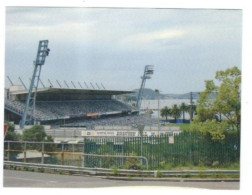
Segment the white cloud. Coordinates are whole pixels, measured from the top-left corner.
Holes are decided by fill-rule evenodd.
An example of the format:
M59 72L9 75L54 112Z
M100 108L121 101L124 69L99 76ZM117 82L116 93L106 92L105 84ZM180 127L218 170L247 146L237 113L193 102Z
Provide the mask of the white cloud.
M196 72L203 74L202 78L209 78L209 74L221 68L217 65L223 65L222 69L234 64L240 66L241 26L241 11L223 10L163 9L131 9L57 8L8 8L6 14L6 72L12 79L13 70L21 70L16 72L17 78L29 69L36 52L38 40L48 39L51 53L47 61L48 66L43 67L43 78L56 78L60 80L82 80L99 82L99 80L119 89L125 87L125 81L128 87L133 88L139 87L139 77L142 73L144 65L149 64L155 65L155 75L149 85L153 88L159 82L161 88L165 91L170 91L170 86L167 82L167 78L173 78L172 75L185 75L186 79L198 84L180 87L179 76L174 77L173 85L178 89L186 91L193 86L193 90L198 90L201 86L198 78L197 83L192 75ZM115 73L117 77L111 80L109 72ZM130 84L126 75L130 75Z
M134 35L131 35L122 40L122 43L127 44L147 44L152 43L158 41L165 41L173 39L177 39L182 37L187 33L183 30L171 29L164 29L166 30L161 30L152 32L148 32L138 33Z

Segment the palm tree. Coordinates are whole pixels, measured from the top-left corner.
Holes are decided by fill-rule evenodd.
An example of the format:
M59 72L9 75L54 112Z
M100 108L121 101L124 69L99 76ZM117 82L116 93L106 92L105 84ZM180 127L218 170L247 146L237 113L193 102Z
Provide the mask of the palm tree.
M189 107L183 102L180 106L179 108L182 113L183 117L183 122L185 119L185 112L188 112L189 111Z
M178 104L174 104L171 109L171 115L175 120L176 123L176 119L180 117L181 116L181 112L178 106L176 105Z
M166 121L168 117L169 116L171 115L171 109L166 106L165 107L161 109L161 115L162 117L166 117Z

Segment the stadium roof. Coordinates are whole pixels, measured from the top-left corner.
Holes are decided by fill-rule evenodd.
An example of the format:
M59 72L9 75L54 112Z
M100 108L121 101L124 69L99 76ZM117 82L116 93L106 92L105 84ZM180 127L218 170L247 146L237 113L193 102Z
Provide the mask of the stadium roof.
M37 99L39 100L48 99L48 98L52 100L61 99L69 99L67 98L74 99L84 99L89 98L87 99L93 98L98 99L114 95L119 95L123 94L134 93L134 91L126 90L128 91L122 90L107 90L87 89L79 89L59 88L39 88L37 92ZM27 90L15 90L10 92L11 94L16 96L20 98L17 99L23 100L25 99L29 91Z
M36 92L39 94L47 94L45 93L51 94L55 93L60 94L58 93L67 94L71 94L69 95L76 94L84 94L101 95L117 95L130 93L134 93L136 91L124 90L106 90L88 89L78 89L60 88L41 88ZM11 94L15 95L28 94L29 91L27 90L18 90L16 91L12 91Z

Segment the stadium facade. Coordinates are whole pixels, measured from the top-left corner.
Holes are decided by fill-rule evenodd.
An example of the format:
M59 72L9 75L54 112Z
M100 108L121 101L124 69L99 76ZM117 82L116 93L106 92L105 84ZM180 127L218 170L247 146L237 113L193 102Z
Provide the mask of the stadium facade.
M37 93L36 102L36 107L34 116L34 120L38 124L65 124L73 120L78 119L86 119L106 117L111 116L115 116L136 114L137 110L133 107L121 102L114 99L113 96L131 93L135 91L111 90L83 89L57 88L47 87L49 88L42 88L38 89ZM26 98L28 94L28 90L24 90L21 86L12 86L5 90L5 120L13 121L18 124L22 116L24 111Z

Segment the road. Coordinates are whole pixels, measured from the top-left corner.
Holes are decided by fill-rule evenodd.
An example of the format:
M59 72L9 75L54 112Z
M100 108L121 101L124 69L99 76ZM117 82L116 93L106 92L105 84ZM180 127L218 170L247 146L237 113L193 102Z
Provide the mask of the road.
M61 175L55 174L43 173L31 172L8 170L4 169L3 174L3 187L22 187L57 188L90 188L125 187L142 187L149 186L147 187L177 188L188 189L186 188L199 189L215 189L220 190L224 189L229 190L239 190L239 182L182 182L160 181L130 181L114 180L104 179L100 177L80 176Z

